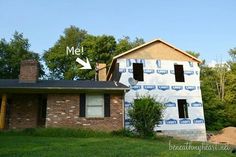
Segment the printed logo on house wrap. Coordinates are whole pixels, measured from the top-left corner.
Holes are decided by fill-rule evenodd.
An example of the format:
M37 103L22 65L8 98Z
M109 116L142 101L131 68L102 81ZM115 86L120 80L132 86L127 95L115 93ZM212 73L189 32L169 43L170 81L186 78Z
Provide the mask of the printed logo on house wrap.
M187 75L193 75L194 73L194 71L184 71L184 74Z
M131 120L129 119L125 119L125 125L130 125Z
M154 69L144 69L144 73L147 74L153 74L154 73Z
M188 62L190 67L193 67L193 62L189 62L191 61Z
M194 86L185 86L185 89L191 91L196 90L196 87Z
M142 63L144 68L145 66L145 60L143 59L127 59L126 62L126 67L130 67L133 63Z
M165 123L168 124L172 125L173 124L177 124L177 120L173 119L168 119L170 120L165 120Z
M130 102L125 101L125 106L126 108L130 108L132 105L132 103Z
M126 71L126 69L124 68L119 68L119 72L121 73L125 73Z
M161 68L161 60L156 60L156 62L157 68Z
M199 124L204 123L204 119L198 118L197 118L193 120L194 125L195 124Z
M136 85L131 87L133 88L131 89L136 90L140 90L141 89L141 85Z
M130 73L133 73L133 69L128 69L129 74Z
M166 105L164 106L169 107L176 107L176 103L174 102L168 102L164 104Z
M156 86L154 85L144 85L143 88L150 91L151 90L157 89L156 88Z
M191 120L189 119L185 119L187 118L179 120L179 123L182 124L191 124Z
M163 75L168 74L168 70L157 70L157 73Z
M183 90L183 86L172 86L172 88L171 86L172 90L177 90L175 91Z
M157 89L164 91L169 90L171 88L167 85L160 85L156 87L159 88Z
M196 102L198 101L191 103L191 107L202 107L202 103L200 102Z

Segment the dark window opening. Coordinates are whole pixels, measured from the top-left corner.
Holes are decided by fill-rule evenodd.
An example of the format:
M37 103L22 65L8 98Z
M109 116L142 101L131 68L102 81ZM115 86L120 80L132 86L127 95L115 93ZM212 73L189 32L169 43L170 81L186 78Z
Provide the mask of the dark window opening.
M184 74L183 65L174 65L175 74L175 78L176 82L184 82L185 81L184 76Z
M110 94L104 94L104 116L106 117L110 117Z
M11 99L7 99L6 113L6 126L5 126L7 130L9 128L10 122L11 110L12 100Z
M38 126L41 127L45 127L46 120L47 106L47 97L42 95L40 95L39 98L38 114Z
M44 98L42 101L41 115L42 118L45 119L46 119L46 113L47 103L47 99Z
M81 117L85 117L85 109L86 101L86 97L85 93L81 93L80 96L80 111L78 112L80 112L79 116Z
M138 81L144 81L144 78L143 65L142 63L133 63L133 78Z
M188 118L188 105L186 101L186 99L178 99L178 106L179 118Z

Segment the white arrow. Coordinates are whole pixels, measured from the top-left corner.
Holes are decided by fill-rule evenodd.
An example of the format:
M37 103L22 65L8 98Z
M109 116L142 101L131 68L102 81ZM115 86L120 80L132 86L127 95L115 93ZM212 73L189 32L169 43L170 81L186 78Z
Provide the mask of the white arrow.
M79 58L77 58L76 61L77 62L83 66L83 67L79 69L92 69L89 61L87 57L86 60L86 62L85 62Z

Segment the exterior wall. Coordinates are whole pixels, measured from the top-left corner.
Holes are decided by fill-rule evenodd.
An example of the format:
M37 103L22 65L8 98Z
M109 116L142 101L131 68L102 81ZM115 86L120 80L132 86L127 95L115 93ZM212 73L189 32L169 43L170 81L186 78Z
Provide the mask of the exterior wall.
M123 127L123 96L121 95L111 95L110 108L110 113L111 113L110 117L98 118L91 118L81 117L79 116L80 106L80 95L78 94L50 94L49 96L48 94L47 106L47 110L46 127L73 127L78 128L83 127L90 128L96 130L110 131L122 129Z
M184 61L161 60L151 59L118 59L116 63L119 63L119 71L121 75L119 82L131 87L131 89L125 96L125 108L126 112L125 117L125 126L129 128L129 118L126 111L130 108L131 104L135 98L139 95L143 95L148 94L156 98L157 101L164 103L166 107L163 118L159 125L154 130L162 130L164 133L172 135L179 135L188 139L191 137L196 136L193 140L206 141L206 135L204 117L202 100L200 86L200 70L196 62ZM133 78L132 67L132 63L143 63L144 67L144 81L141 81L132 87L128 81L129 78ZM185 119L179 118L178 111L177 99L186 99L188 104L189 104L188 109L189 118ZM183 65L184 71L185 82L175 82L174 67L175 63ZM195 134L196 131L199 134Z
M38 106L38 97L37 95L25 94L23 95L19 94L17 95L12 95L11 99L12 101L10 105L10 110L9 125L9 129L15 129L28 128L32 128L37 127Z

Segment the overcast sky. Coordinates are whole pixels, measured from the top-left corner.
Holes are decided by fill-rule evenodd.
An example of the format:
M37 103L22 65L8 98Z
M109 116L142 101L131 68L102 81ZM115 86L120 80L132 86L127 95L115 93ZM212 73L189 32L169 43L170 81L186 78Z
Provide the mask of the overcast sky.
M61 0L56 1L52 0L41 0L37 1L27 0L0 0L0 38L10 39L15 30L23 33L25 37L29 39L31 45L30 49L41 54L55 43L66 27L73 25L86 30L90 33L96 35L100 35L105 34L114 36L118 39L124 36L129 36L133 39L136 37L142 37L147 42L156 38L160 38L182 50L192 50L200 53L202 59L206 59L209 63L213 60L229 60L228 51L231 48L236 47L236 0L142 0L144 1L136 0L118 0L114 1L110 0Z

